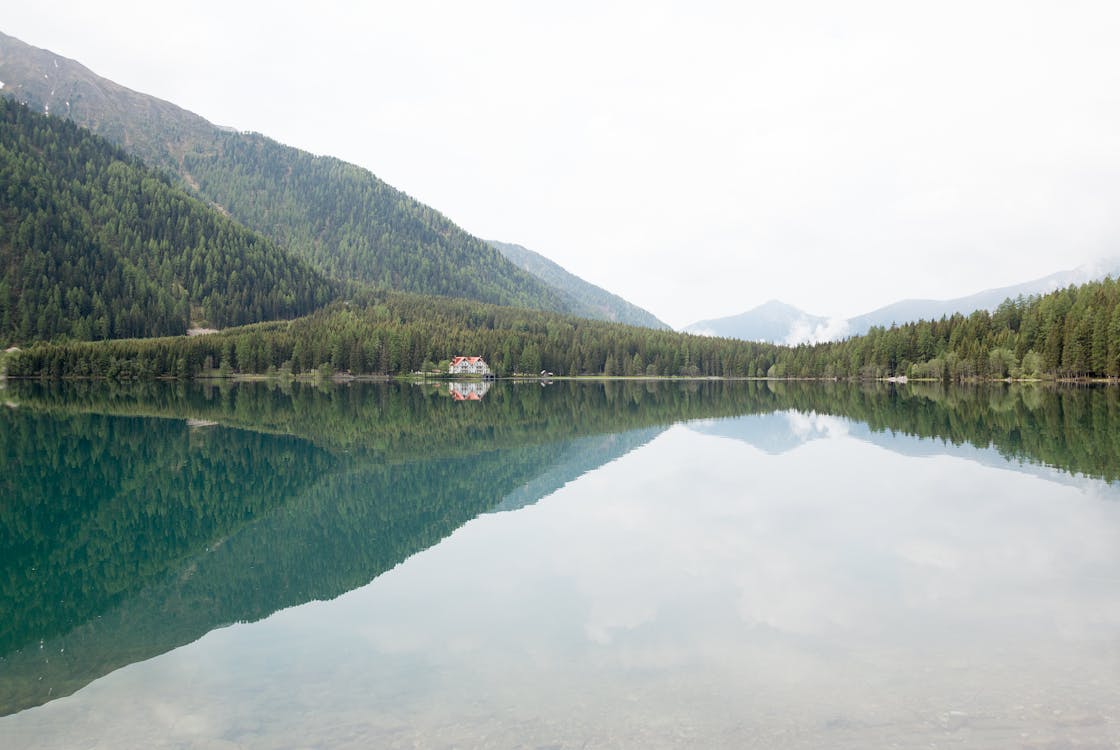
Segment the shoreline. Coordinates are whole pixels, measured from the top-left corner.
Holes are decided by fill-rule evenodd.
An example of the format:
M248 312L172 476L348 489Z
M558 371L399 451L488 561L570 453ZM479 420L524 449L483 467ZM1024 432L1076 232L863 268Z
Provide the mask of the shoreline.
M204 374L189 378L178 378L171 376L156 376L145 378L111 378L103 376L63 375L58 377L36 376L13 376L0 372L0 381L104 382L125 383L150 382L208 382L212 383L269 382L330 383L341 384L355 382L402 382L438 384L445 382L522 382L547 383L559 381L580 382L752 382L879 383L905 386L912 383L958 385L1018 384L1065 385L1120 385L1120 378L1113 377L1093 378L972 378L948 381L934 378L903 378L896 376L875 378L710 376L674 376L556 375L544 377L518 374L487 379L475 377L455 377L443 375L337 374L325 377L317 374L273 375L262 373L233 373L229 375Z

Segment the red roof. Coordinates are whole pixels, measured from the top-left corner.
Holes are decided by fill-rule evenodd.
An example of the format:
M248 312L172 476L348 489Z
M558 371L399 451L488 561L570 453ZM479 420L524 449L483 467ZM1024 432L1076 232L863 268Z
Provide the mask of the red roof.
M483 358L479 356L471 357L466 357L458 356L453 358L451 362L452 366L456 365L465 360L471 364L476 364Z

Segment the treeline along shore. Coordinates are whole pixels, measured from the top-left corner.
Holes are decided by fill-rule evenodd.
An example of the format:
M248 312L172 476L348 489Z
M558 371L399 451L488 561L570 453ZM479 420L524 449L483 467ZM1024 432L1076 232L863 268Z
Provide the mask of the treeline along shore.
M872 329L868 334L840 341L794 347L678 333L465 300L383 291L363 292L297 319L248 325L201 336L40 343L6 354L4 365L9 377L176 378L254 374L300 375L308 373L394 376L439 371L441 361L458 354L484 356L498 376L547 371L559 376L607 376L860 379L899 377L953 381L1017 378L1117 379L1120 375L1120 282L1110 278L1037 296L1007 300L995 310Z

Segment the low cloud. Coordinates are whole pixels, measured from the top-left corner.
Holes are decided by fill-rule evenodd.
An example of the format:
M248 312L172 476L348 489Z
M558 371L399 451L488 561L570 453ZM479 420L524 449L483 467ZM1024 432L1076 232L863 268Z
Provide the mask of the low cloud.
M793 324L789 333L782 343L792 346L805 343L810 344L841 339L849 335L849 325L847 320L842 318L831 318L823 322L806 319L798 320Z

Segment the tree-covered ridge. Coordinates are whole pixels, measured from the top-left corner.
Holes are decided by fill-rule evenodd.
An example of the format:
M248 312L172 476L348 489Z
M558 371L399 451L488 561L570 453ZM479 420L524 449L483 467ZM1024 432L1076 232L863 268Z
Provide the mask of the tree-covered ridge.
M651 313L573 274L549 259L520 245L495 241L488 242L515 264L563 293L570 301L570 312L584 317L652 328L669 329L668 325L658 319Z
M8 358L11 376L54 376L139 377L156 374L190 377L214 367L243 372L331 370L362 374L399 374L425 369L456 354L481 354L499 374L553 372L558 375L602 374L615 375L811 378L872 378L894 375L950 380L1015 377L1118 377L1120 371L1120 281L1106 279L1042 296L1007 301L992 314L985 311L870 331L867 335L839 342L793 347L676 333L462 300L393 293L370 294L352 304L336 304L294 321L256 325L189 340L137 340L35 347Z
M0 342L24 342L66 337L80 340L185 334L194 312L214 327L304 315L332 298L332 284L307 264L193 198L113 145L65 120L43 116L9 100L0 100Z
M278 143L259 134L227 133L218 137L216 150L188 153L181 171L203 197L224 207L236 219L312 260L318 267L337 278L369 283L385 288L464 298L529 308L568 311L570 306L561 293L514 265L486 243L464 232L440 213L378 179L367 170L330 157L317 156Z
M169 171L203 200L222 206L233 218L314 263L321 270L340 279L429 294L457 296L508 305L571 312L569 301L562 293L515 266L486 243L465 232L440 213L383 182L367 170L333 158L316 156L257 135L222 129L170 103L128 89L99 76L79 64L0 33L0 79L5 82L2 94L30 104L38 111L71 119L125 148L152 166Z

